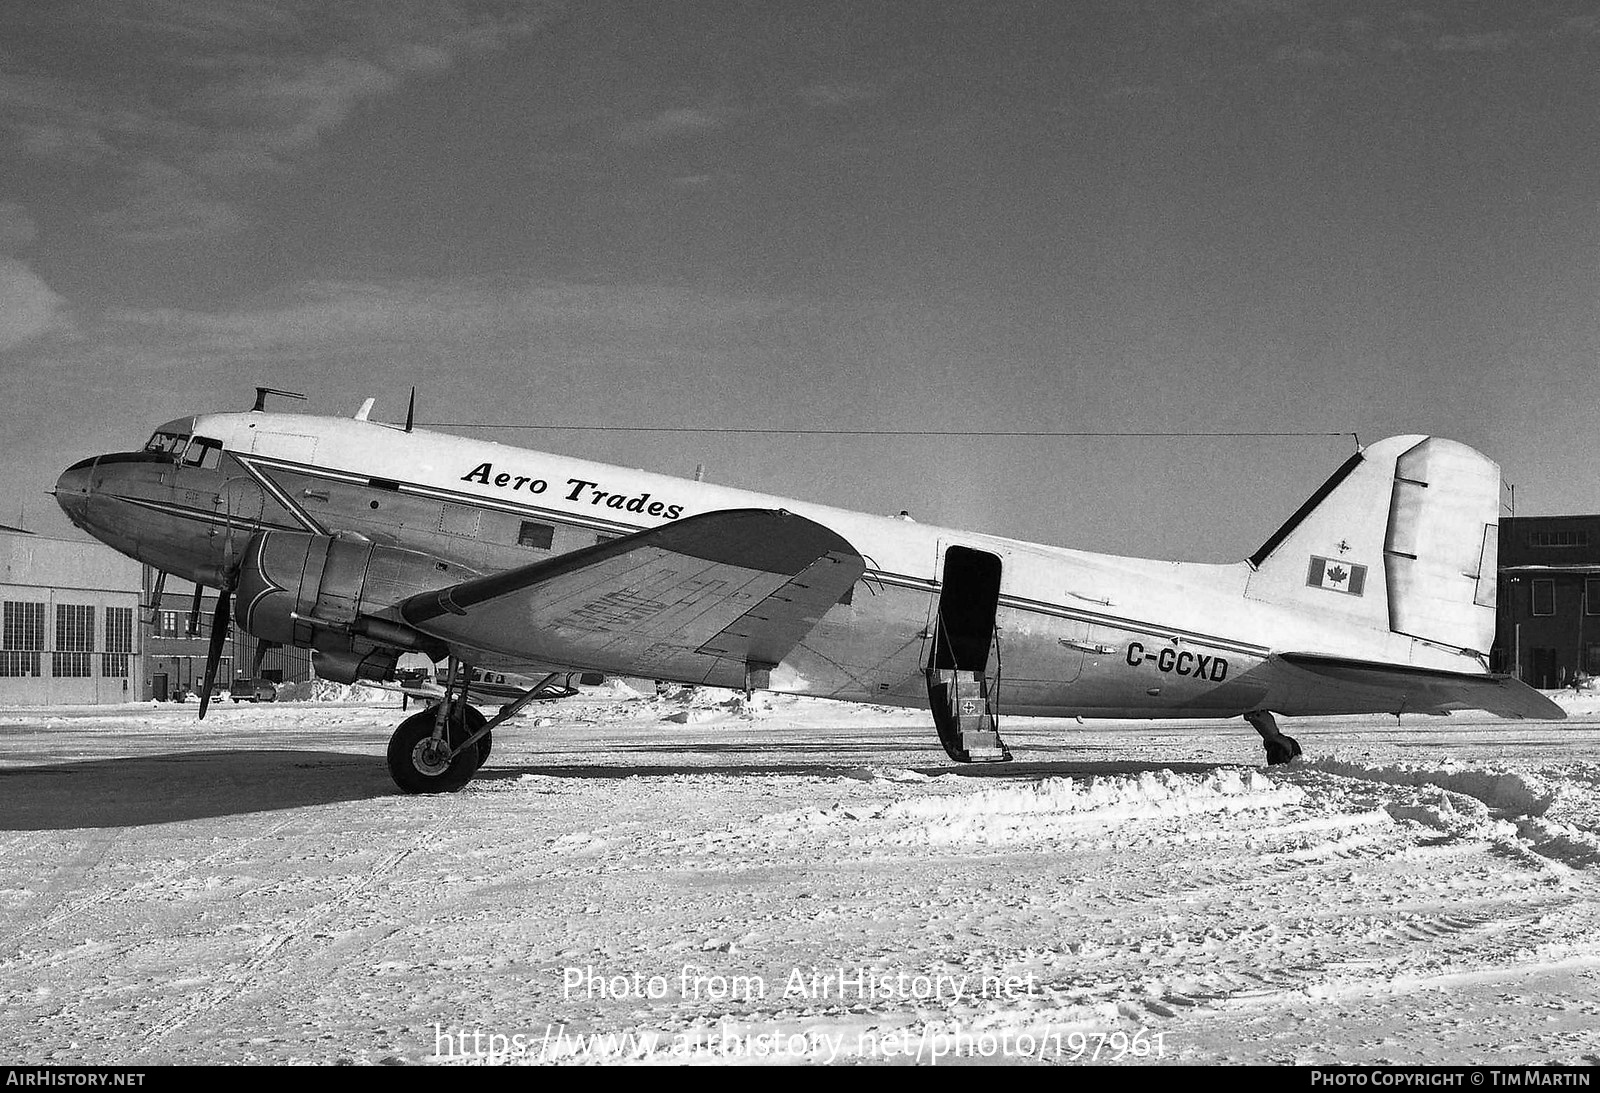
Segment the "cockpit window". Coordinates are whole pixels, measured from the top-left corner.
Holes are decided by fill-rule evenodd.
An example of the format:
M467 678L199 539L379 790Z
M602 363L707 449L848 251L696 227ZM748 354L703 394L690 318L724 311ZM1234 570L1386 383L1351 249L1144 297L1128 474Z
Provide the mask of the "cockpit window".
M222 447L221 441L201 436L195 436L190 442L183 457L183 465L215 470L220 464Z
M184 450L190 439L189 435L157 431L145 446L145 451L176 455Z

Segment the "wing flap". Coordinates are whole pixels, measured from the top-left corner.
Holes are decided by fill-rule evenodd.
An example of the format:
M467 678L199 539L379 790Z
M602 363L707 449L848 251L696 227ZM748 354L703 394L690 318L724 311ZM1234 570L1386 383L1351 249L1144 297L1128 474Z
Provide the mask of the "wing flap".
M746 664L767 667L780 663L865 571L863 559L845 539L820 524L781 510L725 510L692 517L532 565L413 597L400 606L403 618L421 631L459 645L614 672L742 685Z
M1275 654L1274 659L1348 692L1355 689L1392 698L1394 713L1444 713L1459 709L1480 709L1504 718L1558 720L1567 717L1563 708L1510 674L1472 674L1312 654L1291 652Z
M801 572L774 590L700 648L706 654L742 659L750 663L775 665L804 638L849 586L839 587L839 580L853 571L850 584L864 571L859 555L844 555L837 551L829 551Z

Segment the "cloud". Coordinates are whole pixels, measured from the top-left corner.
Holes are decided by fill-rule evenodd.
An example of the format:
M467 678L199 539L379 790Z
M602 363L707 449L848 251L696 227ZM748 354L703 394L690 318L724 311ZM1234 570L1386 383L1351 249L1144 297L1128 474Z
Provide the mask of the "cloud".
M1502 52L1518 44L1520 40L1518 35L1509 31L1494 31L1463 34L1441 34L1433 42L1433 49L1442 52L1473 53Z
M685 136L701 134L720 128L723 122L716 116L706 111L693 108L677 108L663 111L650 117L620 124L613 133L621 143L637 145L653 144Z
M878 92L874 89L858 84L846 83L817 83L801 88L798 92L798 96L810 105L821 107L842 107L878 97Z
M179 308L118 308L99 313L65 356L87 372L188 369L207 375L225 360L229 369L270 368L287 375L325 372L331 360L347 367L427 373L449 360L452 374L470 374L486 364L515 362L519 369L531 358L606 360L621 362L693 360L743 344L762 323L793 309L782 301L759 296L646 284L612 284L504 278L463 281L417 279L392 283L319 280L253 305L214 310Z
M246 219L228 195L263 172L292 170L304 155L365 105L395 92L406 80L435 73L530 33L540 20L538 10L523 4L440 0L276 4L214 0L91 0L80 7L48 7L23 22L0 9L0 38L7 42L0 66L0 134L9 131L16 149L26 155L120 175L119 205L98 213L96 221L123 237L152 238L233 231Z
M65 299L53 291L24 263L14 259L0 258L0 351L11 350L50 334L69 331L72 325L67 315Z
M124 200L116 209L98 215L94 219L111 234L128 241L168 241L197 236L215 236L239 230L247 226L247 219L232 203L208 194L205 182L198 177L161 161L147 160L137 165L123 188Z
M37 228L33 220L22 206L14 202L0 202L0 253L11 252L34 241L37 235Z
M522 335L551 324L649 334L698 326L746 322L768 315L776 304L759 298L668 286L510 280L462 282L417 280L388 283L317 281L301 285L280 302L216 312L178 309L122 309L109 314L117 321L207 342L205 348L322 348L381 339L403 342L431 334L450 336L498 331Z

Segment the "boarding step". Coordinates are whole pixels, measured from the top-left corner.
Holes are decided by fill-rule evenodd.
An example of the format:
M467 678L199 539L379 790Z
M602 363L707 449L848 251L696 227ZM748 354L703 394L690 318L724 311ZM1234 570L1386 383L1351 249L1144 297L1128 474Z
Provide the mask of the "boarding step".
M999 736L997 714L990 696L987 680L980 673L950 669L927 671L930 705L941 744L952 759L958 762L1001 762L1010 760L1012 756Z

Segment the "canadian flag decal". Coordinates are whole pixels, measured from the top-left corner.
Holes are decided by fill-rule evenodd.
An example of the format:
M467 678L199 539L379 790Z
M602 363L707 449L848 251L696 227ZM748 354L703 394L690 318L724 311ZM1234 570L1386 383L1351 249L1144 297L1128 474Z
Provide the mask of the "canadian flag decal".
M1363 595L1367 570L1366 566L1353 564L1337 559L1311 556L1307 585L1357 596Z

